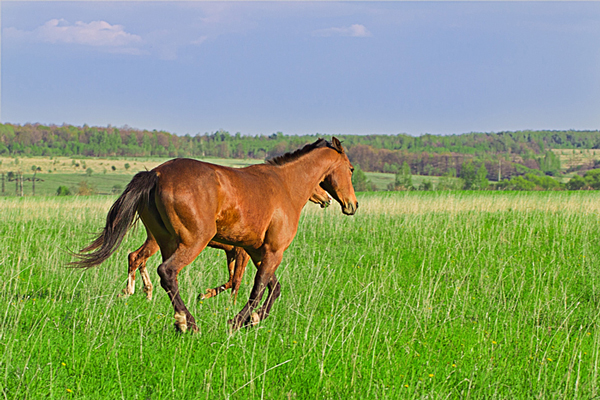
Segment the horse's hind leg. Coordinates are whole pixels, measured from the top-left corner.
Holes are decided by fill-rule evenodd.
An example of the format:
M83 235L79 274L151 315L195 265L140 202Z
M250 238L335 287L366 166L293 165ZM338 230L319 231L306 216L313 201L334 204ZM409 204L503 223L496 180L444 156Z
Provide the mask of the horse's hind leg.
M146 263L149 258L159 250L158 245L150 233L148 233L148 237L142 246L135 251L129 254L128 259L128 279L126 287L123 291L121 295L132 295L135 291L135 278L136 270L139 269L142 277L145 292L148 300L152 299L153 286L150 280L146 267Z
M161 279L161 285L165 290L169 296L175 311L175 328L184 333L188 329L194 331L198 330L195 320L185 305L180 295L177 277L178 273L187 265L191 263L206 246L209 241L208 239L198 241L189 247L181 243L177 248L158 268L158 273Z

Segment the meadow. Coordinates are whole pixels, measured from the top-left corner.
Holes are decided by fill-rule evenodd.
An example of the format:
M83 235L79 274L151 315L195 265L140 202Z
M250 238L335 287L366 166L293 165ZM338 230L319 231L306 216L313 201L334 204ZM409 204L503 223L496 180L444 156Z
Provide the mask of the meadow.
M586 165L594 165L599 158L600 154L600 149L551 149L560 160L561 164L561 168L563 171L574 170L579 166Z
M172 158L150 157L123 157L101 158L91 157L87 158L75 157L22 157L18 158L0 157L0 172L6 175L10 172L23 174L24 178L30 180L24 182L23 191L24 196L39 195L55 195L59 186L67 186L74 195L82 182L93 188L96 194L110 194L115 191L120 192L137 172L144 170L150 170ZM243 167L262 162L262 160L248 159L227 159L208 157L202 160L231 167ZM0 196L15 196L19 192L15 181L5 180ZM36 173L35 192L33 194L33 184L31 180L34 175L32 167L41 169Z
M235 306L227 293L199 302L197 295L227 280L224 253L209 248L181 272L179 280L183 298L198 322L199 334L176 334L172 308L155 272L159 256L149 259L150 275L155 285L154 300L146 301L139 276L135 295L118 297L126 282L126 254L141 245L146 235L141 226L129 233L118 251L100 267L88 270L64 268L71 259L68 252L83 247L101 228L115 196L0 197L0 397L7 399L86 399L109 398L138 399L349 399L420 399L424 398L499 399L589 399L600 395L600 277L597 270L600 260L600 193L587 192L396 192L359 194L360 209L353 218L342 215L336 203L324 211L312 204L305 206L297 235L277 272L283 291L270 316L258 326L229 335L227 324L247 299L253 278L253 266L249 266Z

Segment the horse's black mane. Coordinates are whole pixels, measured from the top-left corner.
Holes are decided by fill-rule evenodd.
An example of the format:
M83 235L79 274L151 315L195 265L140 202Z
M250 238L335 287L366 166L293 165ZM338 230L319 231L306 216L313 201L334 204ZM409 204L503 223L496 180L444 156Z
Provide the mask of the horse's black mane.
M293 152L286 153L284 154L265 161L266 164L275 165L283 165L293 161L310 152L315 149L327 147L335 150L339 152L341 151L336 148L328 141L322 138L320 138L313 143L308 144L301 148Z

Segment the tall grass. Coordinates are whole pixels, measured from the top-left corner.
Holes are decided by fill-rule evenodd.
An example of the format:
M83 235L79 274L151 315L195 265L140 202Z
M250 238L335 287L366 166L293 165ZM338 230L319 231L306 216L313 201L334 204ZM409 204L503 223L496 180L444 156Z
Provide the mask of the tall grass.
M130 232L118 252L100 267L84 271L65 268L69 251L83 247L102 226L113 198L0 199L0 394L5 398L121 398L130 399L261 398L274 399L335 398L591 398L599 395L600 281L598 276L600 195L592 193L393 193L361 195L359 212L353 217L343 217L337 204L323 211L312 205L306 206L296 238L277 272L283 291L269 318L256 327L228 335L226 321L237 313L249 294L254 270L250 265L235 306L226 294L197 303L196 295L227 280L224 254L208 249L179 276L183 299L197 319L200 334L175 334L172 308L153 268L159 264L158 255L148 262L157 291L150 303L141 292L127 298L116 298L126 282L126 255L144 242L144 229Z

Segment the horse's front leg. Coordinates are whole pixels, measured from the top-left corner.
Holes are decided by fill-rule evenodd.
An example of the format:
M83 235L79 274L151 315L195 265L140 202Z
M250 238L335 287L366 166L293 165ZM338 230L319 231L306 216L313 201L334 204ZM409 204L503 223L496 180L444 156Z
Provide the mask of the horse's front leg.
M228 321L232 331L234 331L249 323L256 324L261 320L260 315L252 315L252 311L259 305L265 290L274 276L275 271L281 262L283 255L283 251L278 252L268 252L263 255L261 261L253 260L257 266L257 272L255 278L253 287L248 301L241 311L232 319ZM253 318L251 322L251 315Z
M272 306L277 298L280 296L281 285L277 279L275 274L273 274L272 277L267 286L269 293L266 300L261 307L257 312L252 314L251 318L252 325L254 325L268 317Z

